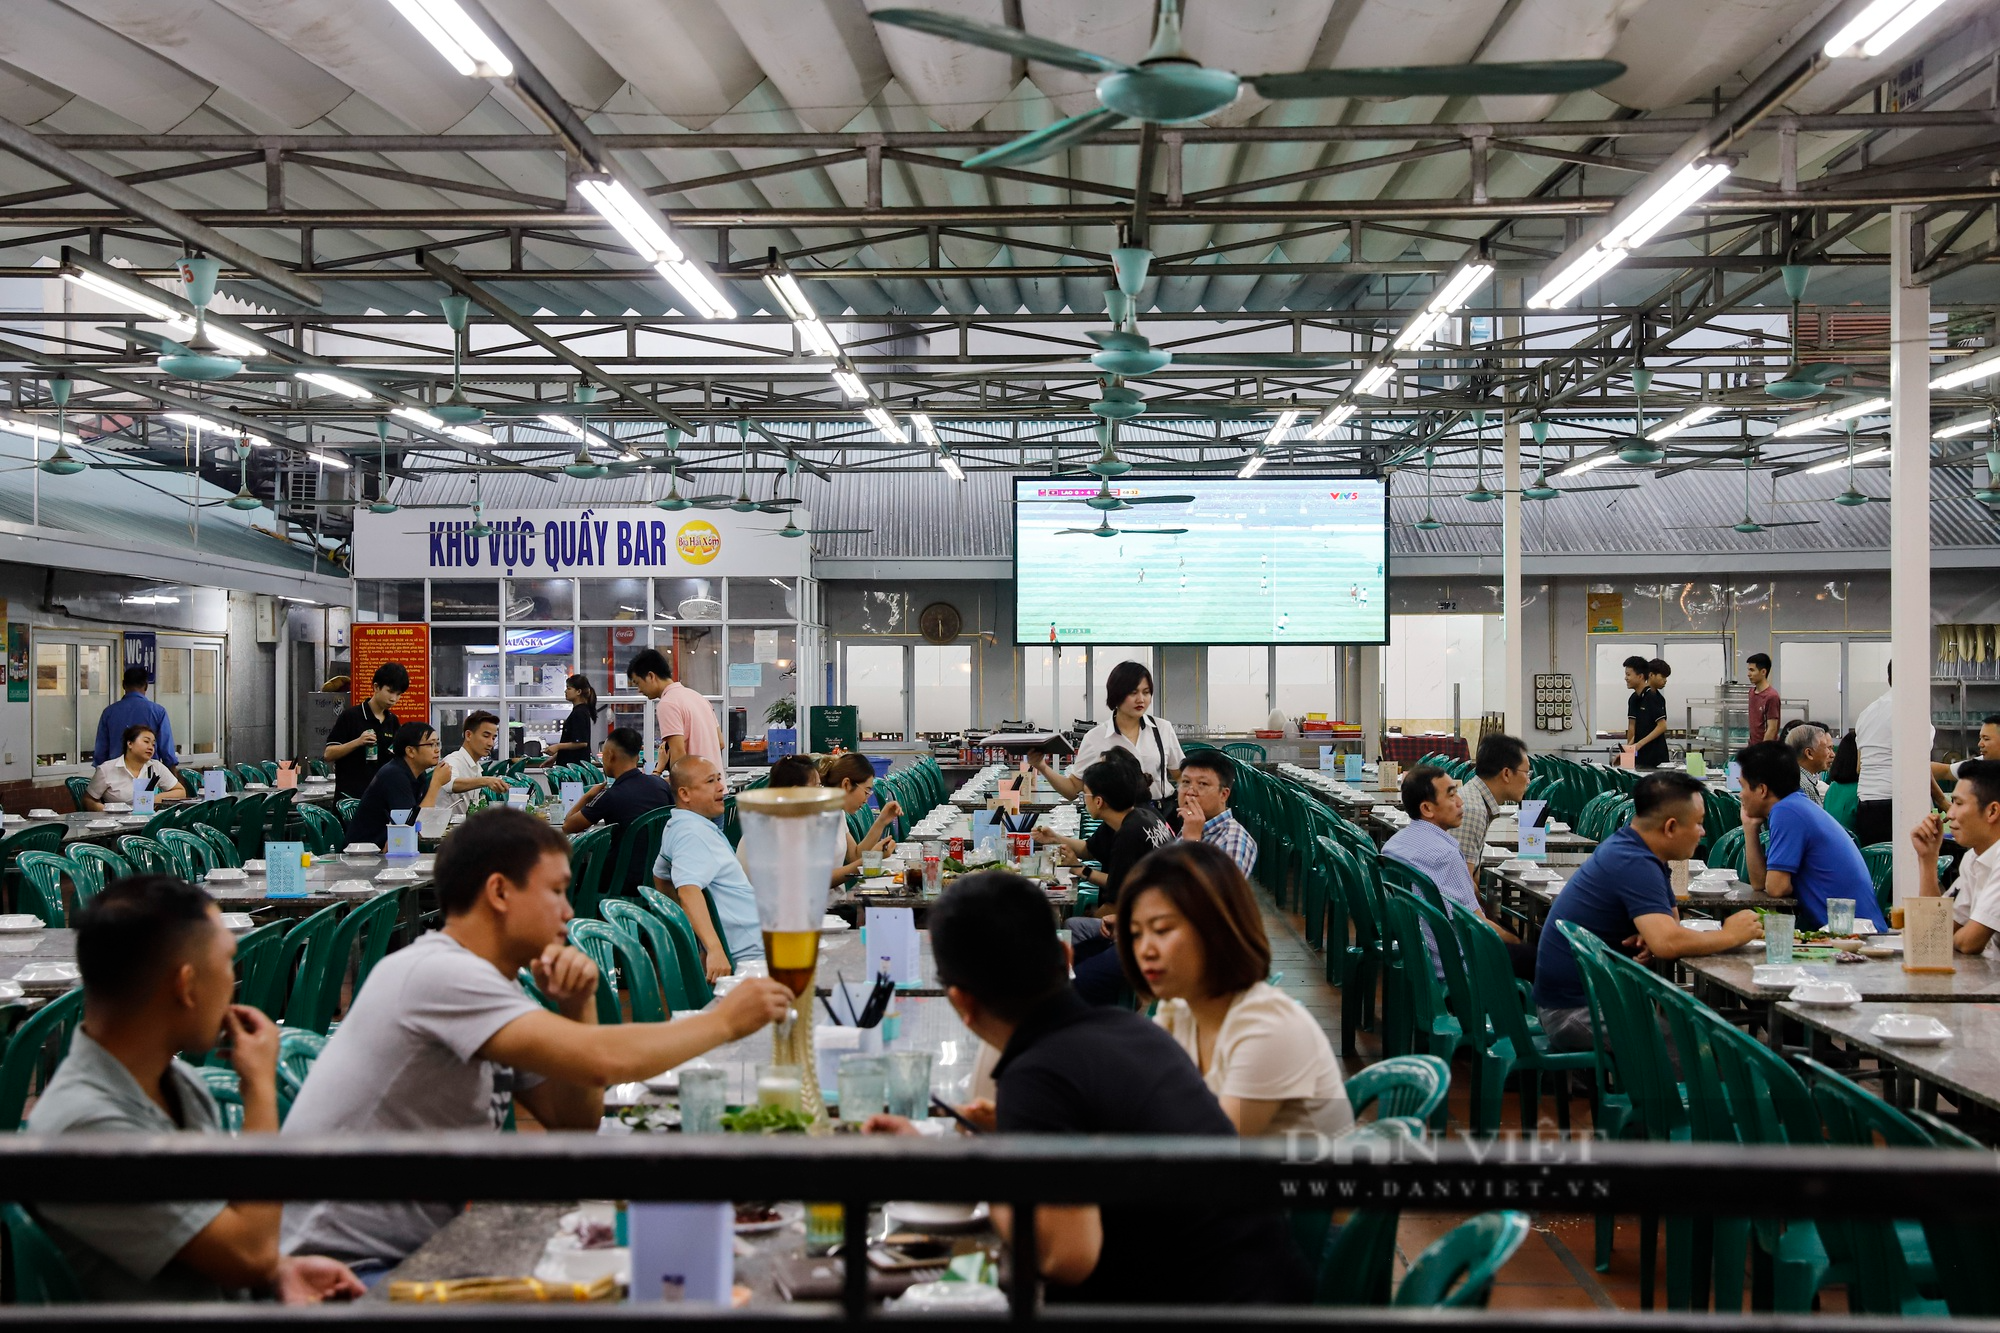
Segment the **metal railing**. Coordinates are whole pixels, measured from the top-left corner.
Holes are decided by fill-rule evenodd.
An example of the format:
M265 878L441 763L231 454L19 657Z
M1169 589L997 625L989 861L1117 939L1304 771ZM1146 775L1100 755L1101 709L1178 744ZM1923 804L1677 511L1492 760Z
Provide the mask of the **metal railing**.
M1161 1208L1392 1208L1457 1213L1509 1207L1532 1212L1750 1217L1942 1217L2000 1223L2000 1154L1939 1150L1735 1147L1709 1144L1622 1144L1589 1139L1412 1140L1362 1135L1348 1140L1010 1136L940 1139L896 1137L498 1135L469 1133L359 1137L0 1136L0 1194L20 1201L106 1203L227 1197L253 1199L566 1201L584 1198L684 1201L804 1197L846 1204L846 1254L866 1254L868 1204L890 1199L1005 1202L1014 1207L1016 1247L1008 1304L1015 1321L1076 1317L1040 1306L1032 1227L1023 1224L1040 1204L1146 1205ZM1335 1321L1347 1328L1519 1323L1499 1313L1231 1307L1226 1310L1148 1307L1141 1310L1089 1311L1095 1327L1136 1327L1191 1320L1234 1327ZM685 1312L657 1304L456 1310L371 1303L303 1315L384 1322L462 1318L566 1325L605 1317L726 1321L733 1329L777 1319L794 1326L805 1311ZM101 1328L204 1323L274 1328L303 1314L262 1304L249 1307L4 1307L0 1324ZM850 1323L872 1320L865 1263L847 1264L840 1317ZM1535 1328L1607 1329L1631 1316L1532 1313ZM1729 1329L1750 1319L1698 1315L1704 1330ZM1657 1327L1679 1327L1682 1316L1648 1316ZM1758 1329L1786 1322L1759 1315Z

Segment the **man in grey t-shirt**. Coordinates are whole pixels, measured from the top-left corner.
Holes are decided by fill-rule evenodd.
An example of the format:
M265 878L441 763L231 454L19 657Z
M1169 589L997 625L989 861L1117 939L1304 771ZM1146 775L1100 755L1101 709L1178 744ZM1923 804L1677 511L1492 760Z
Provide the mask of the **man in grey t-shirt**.
M564 938L569 918L567 840L544 820L507 807L489 807L472 816L445 838L434 871L445 927L380 962L315 1064L285 1123L285 1132L301 1134L498 1130L516 1099L548 1129L596 1130L606 1084L644 1079L724 1043L749 1035L788 1011L792 992L770 979L746 979L709 1011L675 1023L596 1025L597 968ZM443 1203L318 1201L286 1205L283 1247L327 1252L366 1268L394 1266L449 1221L456 1207ZM559 1013L530 1000L514 979L524 967Z
M217 1105L196 1069L177 1058L178 1051L199 1057L226 1033L239 1082L245 1134L277 1133L277 1026L255 1009L232 1004L234 940L204 892L171 876L139 876L120 881L99 894L77 915L76 951L84 986L85 1015L67 1054L39 1098L25 1130L29 1135L221 1133ZM216 1301L253 1290L269 1291L290 1304L361 1295L362 1285L345 1266L320 1256L279 1257L279 1205L211 1199L109 1204L35 1203L32 1210L68 1263L84 1299L95 1301Z

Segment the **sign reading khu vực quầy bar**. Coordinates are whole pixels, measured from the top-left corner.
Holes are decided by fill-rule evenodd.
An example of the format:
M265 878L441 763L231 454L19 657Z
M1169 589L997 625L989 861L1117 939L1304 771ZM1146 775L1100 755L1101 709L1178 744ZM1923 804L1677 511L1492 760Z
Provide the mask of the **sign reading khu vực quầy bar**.
M615 577L651 574L715 576L802 576L809 572L809 543L779 535L785 516L717 510L666 513L650 506L572 510L493 510L474 520L470 514L435 517L421 511L355 514L353 573L358 578L464 577L473 575ZM810 516L800 509L792 513L800 527L810 527Z

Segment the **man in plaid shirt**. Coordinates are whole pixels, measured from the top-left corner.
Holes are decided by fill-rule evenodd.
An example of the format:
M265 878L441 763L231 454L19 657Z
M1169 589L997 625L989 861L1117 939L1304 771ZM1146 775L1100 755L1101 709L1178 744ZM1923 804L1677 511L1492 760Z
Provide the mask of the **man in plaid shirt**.
M1190 751L1183 759L1178 787L1180 831L1183 838L1212 844L1232 858L1247 877L1252 873L1259 850L1246 828L1235 818L1228 805L1233 781L1231 761L1215 750Z
M1516 737L1494 733L1481 741L1474 760L1475 777L1463 786L1464 818L1454 832L1474 883L1478 884L1486 832L1500 805L1517 804L1524 798L1530 779L1530 758L1526 745Z

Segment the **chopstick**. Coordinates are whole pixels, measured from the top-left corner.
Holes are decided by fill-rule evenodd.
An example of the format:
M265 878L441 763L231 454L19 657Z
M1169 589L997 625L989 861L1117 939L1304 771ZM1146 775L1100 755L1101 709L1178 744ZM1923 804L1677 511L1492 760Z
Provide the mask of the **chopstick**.
M979 1134L983 1132L980 1128L933 1093L930 1099L930 1106L932 1110L940 1112L956 1122L970 1134Z

